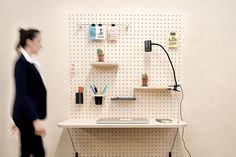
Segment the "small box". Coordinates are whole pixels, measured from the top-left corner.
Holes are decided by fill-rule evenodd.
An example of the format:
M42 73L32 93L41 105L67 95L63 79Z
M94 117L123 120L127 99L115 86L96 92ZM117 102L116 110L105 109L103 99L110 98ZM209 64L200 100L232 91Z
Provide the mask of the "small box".
M106 31L106 27L101 24L97 24L99 25L96 27L96 39L99 40L105 40L106 38L106 33L107 35Z
M96 25L95 24L91 24L88 28L89 32L88 30L89 38L91 40L96 40Z
M118 28L114 25L116 24L112 24L109 28L108 26L107 33L108 40L112 41L116 41L118 38L118 33L119 35Z

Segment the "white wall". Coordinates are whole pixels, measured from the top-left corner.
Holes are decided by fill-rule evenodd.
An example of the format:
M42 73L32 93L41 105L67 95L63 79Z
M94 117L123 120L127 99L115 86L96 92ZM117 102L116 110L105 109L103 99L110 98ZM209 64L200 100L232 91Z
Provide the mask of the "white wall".
M66 118L68 114L68 93L67 89L69 81L69 69L67 61L68 56L67 51L67 27L68 25L67 16L69 12L82 10L97 11L106 9L110 11L134 10L139 13L141 9L150 10L166 10L171 12L173 10L182 12L184 18L183 47L184 53L182 61L183 77L181 82L184 88L185 94L183 105L184 118L189 124L185 132L185 139L192 156L202 157L209 156L220 157L225 156L230 157L234 157L234 148L236 144L236 139L233 137L236 132L236 126L233 120L236 113L236 98L234 95L236 92L236 73L234 69L236 66L236 56L234 46L236 31L236 23L234 7L236 4L233 0L217 1L210 0L206 1L183 0L183 1L157 0L131 0L129 1L121 0L114 2L107 0L93 2L89 1L73 0L69 1L63 0L59 1L53 0L49 1L43 0L39 2L27 0L10 0L6 1L0 0L0 18L1 22L0 27L0 89L0 157L8 156L10 157L17 156L18 151L17 138L9 134L10 116L10 109L14 95L12 73L14 60L16 56L14 49L17 39L17 30L20 26L24 28L32 26L42 30L43 44L42 52L37 58L42 65L42 69L46 79L45 81L48 91L48 117L46 123L48 134L44 140L47 151L48 157L56 157L69 156L71 147L67 134L56 126L57 122Z

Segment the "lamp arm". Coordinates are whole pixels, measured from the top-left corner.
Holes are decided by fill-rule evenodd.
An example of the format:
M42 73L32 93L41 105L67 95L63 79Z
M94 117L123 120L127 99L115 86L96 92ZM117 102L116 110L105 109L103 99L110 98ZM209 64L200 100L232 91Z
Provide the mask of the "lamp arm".
M177 91L178 91L177 87L179 86L177 83L177 81L174 67L172 62L169 56L169 55L163 46L159 44L155 43L151 43L151 45L157 45L161 47L164 51L166 54L171 65L174 77L175 85L174 86L174 90Z

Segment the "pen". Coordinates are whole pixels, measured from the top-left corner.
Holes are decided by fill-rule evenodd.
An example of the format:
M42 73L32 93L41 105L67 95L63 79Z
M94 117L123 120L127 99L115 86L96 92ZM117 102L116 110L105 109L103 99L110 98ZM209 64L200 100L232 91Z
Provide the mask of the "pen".
M89 84L91 89L92 89L92 91L95 95L95 92L91 84Z
M106 85L103 90L102 94L104 94L106 90L107 86L108 85Z
M83 87L79 86L79 93L82 93L82 88Z
M100 86L99 93L101 96L102 94L102 88Z
M94 86L94 90L96 95L98 92L97 87L93 84Z

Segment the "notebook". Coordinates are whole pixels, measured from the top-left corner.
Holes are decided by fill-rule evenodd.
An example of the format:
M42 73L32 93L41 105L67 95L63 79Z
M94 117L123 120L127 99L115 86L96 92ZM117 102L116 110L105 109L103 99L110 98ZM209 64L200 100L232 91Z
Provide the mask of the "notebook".
M144 118L101 118L97 120L96 123L99 124L147 124L149 123L148 119Z

